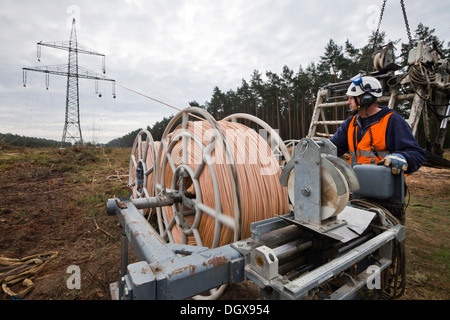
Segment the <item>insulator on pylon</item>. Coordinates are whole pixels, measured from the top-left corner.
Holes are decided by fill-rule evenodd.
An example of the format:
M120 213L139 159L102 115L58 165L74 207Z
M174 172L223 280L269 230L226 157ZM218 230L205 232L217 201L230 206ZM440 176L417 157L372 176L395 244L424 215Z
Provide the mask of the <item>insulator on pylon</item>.
M37 49L37 58L40 63L41 53L41 48L38 44Z
M96 88L95 89L95 93L100 97L102 97L102 95L99 89L98 85L98 81L96 79L95 84Z
M49 88L49 75L47 72L45 75L46 89L47 91Z
M27 78L27 74L25 70L23 70L23 86L26 87Z

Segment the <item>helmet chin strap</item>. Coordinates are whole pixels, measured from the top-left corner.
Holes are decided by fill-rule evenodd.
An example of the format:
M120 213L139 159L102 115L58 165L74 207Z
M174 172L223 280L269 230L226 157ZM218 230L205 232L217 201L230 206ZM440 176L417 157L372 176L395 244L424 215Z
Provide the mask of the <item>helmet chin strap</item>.
M361 107L358 101L356 96L353 96L354 100L356 104L356 110L350 111L354 115L358 114L359 111Z
M356 96L353 96L355 102L357 107L356 108L356 109L358 112L361 107L358 101Z

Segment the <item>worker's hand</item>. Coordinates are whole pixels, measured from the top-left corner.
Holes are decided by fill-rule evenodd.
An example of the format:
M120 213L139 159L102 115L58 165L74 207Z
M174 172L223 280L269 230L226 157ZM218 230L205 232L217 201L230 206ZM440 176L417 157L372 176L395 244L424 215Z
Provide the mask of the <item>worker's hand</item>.
M406 159L400 154L396 153L395 153L388 155L376 164L381 165L383 165L387 167L391 167L392 174L400 174L401 170L406 171L408 166Z

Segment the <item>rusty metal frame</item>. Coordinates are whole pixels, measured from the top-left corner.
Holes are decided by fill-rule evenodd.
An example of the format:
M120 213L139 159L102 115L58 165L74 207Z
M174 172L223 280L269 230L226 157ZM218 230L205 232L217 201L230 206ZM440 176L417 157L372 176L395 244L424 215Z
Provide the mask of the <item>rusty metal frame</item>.
M108 214L117 216L124 230L122 241L122 263L120 280L110 285L112 299L121 300L180 300L189 298L224 284L240 282L249 279L261 288L273 287L273 294L266 296L265 290L261 290L262 297L266 299L304 299L308 292L334 276L338 275L377 250L381 250L380 272L391 264L390 258L392 253L391 244L393 240L403 241L405 237L405 227L401 225L393 226L347 253L293 280L287 280L278 274L279 270L277 264L270 268L270 279L254 268L255 264L252 260L264 245L266 234L279 231L288 237L292 230L283 229L290 224L285 220L277 217L253 223L251 227L252 238L240 240L231 244L212 249L204 247L172 243L166 243L144 218L132 201L119 203L114 199L110 199L107 206ZM351 298L368 283L367 272L363 272L354 284L343 286L333 293L332 299L346 299ZM130 244L139 262L128 264L128 248ZM275 244L284 237L276 237L270 240Z
M119 203L114 199L110 199L107 206L109 215L116 215L124 231L122 238L122 255L120 279L117 283L111 284L111 294L114 299L135 299L178 300L185 299L227 283L243 281L243 272L238 271L244 268L244 258L241 253L229 245L211 249L204 247L172 243L166 243L159 234L148 222L131 201ZM129 244L139 262L130 264L128 258L128 248Z

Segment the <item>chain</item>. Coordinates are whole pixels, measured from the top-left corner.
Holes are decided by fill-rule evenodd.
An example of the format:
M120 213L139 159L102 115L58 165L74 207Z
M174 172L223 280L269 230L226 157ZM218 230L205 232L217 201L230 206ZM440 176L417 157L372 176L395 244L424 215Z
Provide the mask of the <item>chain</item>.
M381 23L383 16L385 8L385 7L387 0L383 0L382 9L381 7L380 15L377 28L374 36L373 43L373 50L375 51L377 48L377 40L381 24ZM370 68L371 62L370 60L368 63L368 68Z
M374 37L374 50L376 49L376 45L377 39L379 32L379 31L381 24L382 19L384 12L385 7L387 0L384 0L382 6L379 19L378 24Z
M405 8L404 1L405 0L400 0L401 5L404 18L406 29L408 37L410 47L412 47L412 41L410 29L409 25Z

